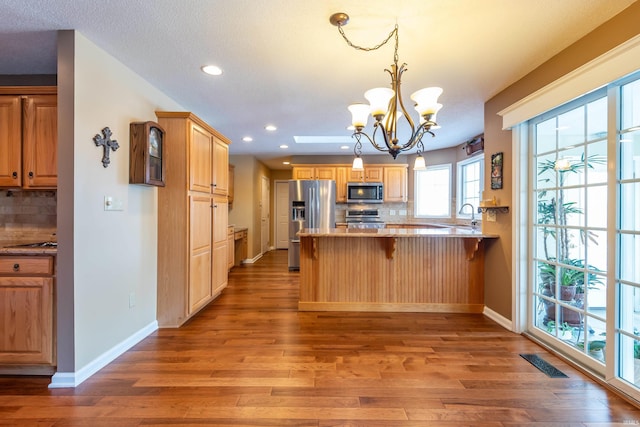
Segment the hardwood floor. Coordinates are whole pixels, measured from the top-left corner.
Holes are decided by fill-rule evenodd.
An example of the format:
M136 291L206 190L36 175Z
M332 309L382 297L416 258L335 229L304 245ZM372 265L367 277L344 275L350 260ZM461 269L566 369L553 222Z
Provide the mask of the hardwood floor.
M47 389L48 378L0 377L0 425L67 426L312 426L605 426L640 424L640 410L606 390L527 339L509 332L480 314L346 313L297 312L299 273L288 273L286 251L273 251L254 264L234 268L224 294L184 327L157 331L75 389ZM537 353L566 374L569 378L550 378L520 357L519 353Z

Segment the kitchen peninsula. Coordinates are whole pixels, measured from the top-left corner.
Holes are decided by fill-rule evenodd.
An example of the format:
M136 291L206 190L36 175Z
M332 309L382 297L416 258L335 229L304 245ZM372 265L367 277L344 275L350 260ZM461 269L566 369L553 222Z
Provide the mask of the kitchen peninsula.
M300 290L299 311L339 311L448 312L481 313L484 308L484 240L497 237L469 229L452 227L448 228L331 229L305 229L300 232Z

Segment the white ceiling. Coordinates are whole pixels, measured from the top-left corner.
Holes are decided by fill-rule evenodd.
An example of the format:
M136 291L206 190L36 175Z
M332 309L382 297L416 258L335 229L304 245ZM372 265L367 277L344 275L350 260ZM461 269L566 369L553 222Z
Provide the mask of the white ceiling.
M390 85L389 75L383 71L393 62L393 44L388 44L375 52L361 52L349 47L328 20L333 12L347 12L351 19L344 32L357 45L372 46L383 40L397 23L399 27L399 60L409 65L403 77L404 98L421 87L440 86L445 90L439 101L445 105L437 115L440 126L435 138L426 139L426 150L458 145L483 131L483 103L566 47L631 4L633 0L322 0L0 0L0 74L56 74L55 29L75 29L188 109L195 113L232 140L230 154L254 154L271 168L282 168L282 161L293 155L320 154L351 154L353 144L346 127L351 120L346 105L363 99L365 89ZM294 136L343 137L350 149L341 151L340 144L295 144ZM208 76L199 71L202 64L217 64L225 71L221 77ZM268 122L279 127L273 134L263 130ZM253 136L253 143L242 142L244 135ZM376 153L369 145L364 153Z

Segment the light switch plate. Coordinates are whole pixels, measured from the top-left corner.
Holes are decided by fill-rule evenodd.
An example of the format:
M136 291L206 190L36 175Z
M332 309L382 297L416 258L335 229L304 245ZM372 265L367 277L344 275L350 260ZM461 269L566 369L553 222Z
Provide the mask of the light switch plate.
M104 210L107 211L123 211L124 209L124 203L122 199L110 196L105 196L104 199Z

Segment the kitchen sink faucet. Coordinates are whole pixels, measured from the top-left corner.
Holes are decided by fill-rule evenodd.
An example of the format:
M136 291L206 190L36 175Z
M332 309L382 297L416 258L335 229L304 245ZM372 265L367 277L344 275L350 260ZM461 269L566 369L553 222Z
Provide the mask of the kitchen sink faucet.
M471 224L472 230L476 230L477 226L477 221L475 218L475 214L474 212L475 210L472 204L468 203L464 203L461 207L459 211L459 214L463 214L463 211L466 206L469 206L471 209Z

